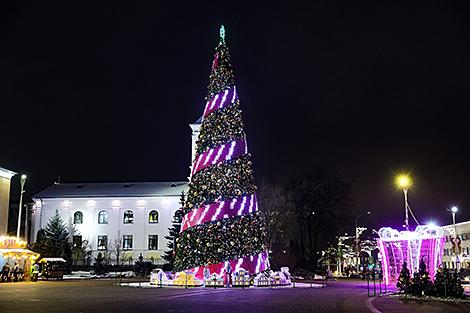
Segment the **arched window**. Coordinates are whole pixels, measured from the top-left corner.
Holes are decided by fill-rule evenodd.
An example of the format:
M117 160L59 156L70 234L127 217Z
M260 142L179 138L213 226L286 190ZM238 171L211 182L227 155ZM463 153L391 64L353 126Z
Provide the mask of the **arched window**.
M104 210L103 210L99 212L98 217L98 224L108 224L108 213Z
M83 213L79 211L77 211L74 213L73 222L75 224L82 224L83 222Z
M153 210L149 212L149 223L158 223L158 212L155 210Z
M123 223L126 224L132 224L134 222L133 213L131 210L127 210L124 212Z

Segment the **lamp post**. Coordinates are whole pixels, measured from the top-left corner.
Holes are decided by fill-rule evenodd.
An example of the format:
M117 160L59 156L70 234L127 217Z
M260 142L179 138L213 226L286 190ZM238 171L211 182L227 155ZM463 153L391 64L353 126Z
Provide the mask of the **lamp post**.
M359 272L359 240L358 223L358 218L364 215L370 215L371 213L371 211L366 211L356 216L355 221L355 246L356 244L358 248L356 252L356 270L358 274Z
M459 258L459 249L458 244L459 246L459 240L457 232L455 218L456 214L458 211L458 207L454 206L450 209L450 210L452 217L454 233L454 237L455 243L454 241L455 246L456 264L456 269L458 272L459 268L460 261Z
M454 232L455 236L457 236L456 224L455 219L456 213L458 212L458 208L455 206L454 206L450 209L452 216Z
M409 221L408 212L410 208L409 209L408 199L407 195L408 189L412 184L412 180L411 179L408 175L404 174L401 174L396 177L395 182L398 188L402 189L403 190L404 198L405 221L404 227L408 232L409 228Z
M20 179L20 192L19 207L18 218L17 233L16 237L19 238L20 238L21 223L21 219L22 205L23 199L24 187L27 176L24 174L23 174Z

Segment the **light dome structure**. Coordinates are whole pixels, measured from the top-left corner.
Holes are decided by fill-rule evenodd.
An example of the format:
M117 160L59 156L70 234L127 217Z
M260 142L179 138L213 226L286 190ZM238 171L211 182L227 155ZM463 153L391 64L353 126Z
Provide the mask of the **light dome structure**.
M430 224L428 225L420 225L416 227L415 231L401 231L388 227L381 228L378 232L379 236L378 243L381 255L382 268L385 284L391 284L397 282L403 263L405 260L411 273L418 272L420 260L424 260L431 279L434 279L437 268L441 265L445 238L443 228Z

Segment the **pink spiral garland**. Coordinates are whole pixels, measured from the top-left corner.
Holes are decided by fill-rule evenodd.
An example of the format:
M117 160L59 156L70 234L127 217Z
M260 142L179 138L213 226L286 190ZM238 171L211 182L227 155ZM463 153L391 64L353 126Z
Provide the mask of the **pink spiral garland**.
M243 155L247 153L248 151L246 140L245 138L241 138L233 141L208 150L205 152L197 156L195 160L191 175L193 175L197 172L209 166L218 164L224 161L233 159Z
M252 194L236 198L203 205L185 214L182 221L181 232L189 228L202 224L236 216L247 215L257 211L258 209L256 194ZM194 161L191 176L203 169L241 156L248 153L246 138L240 138L214 148L208 150L197 156ZM193 272L197 278L203 279L204 268L208 267L211 273L216 273L222 276L226 270L229 263L232 267L232 271L237 271L241 268L247 270L250 274L254 274L269 268L268 252L262 252L257 254L215 264L193 268L189 270ZM234 103L238 100L238 97L235 85L213 96L206 104L203 116L205 118L211 113Z
M191 227L205 223L218 220L224 218L229 218L235 216L247 215L257 211L258 208L256 196L257 195L253 194L230 200L203 205L198 208L192 210L185 215L182 220L181 232Z
M210 113L234 103L238 100L238 97L235 86L233 86L215 95L208 101L207 101L203 116L205 119Z

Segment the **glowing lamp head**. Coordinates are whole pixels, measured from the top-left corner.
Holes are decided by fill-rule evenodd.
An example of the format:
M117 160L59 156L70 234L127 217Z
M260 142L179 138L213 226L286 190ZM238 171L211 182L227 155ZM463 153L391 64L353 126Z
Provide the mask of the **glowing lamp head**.
M21 174L21 179L24 180L26 180L27 176L28 175L23 174L22 176Z
M458 212L458 207L454 206L451 208L451 212L454 213Z
M412 184L412 182L411 178L407 175L405 174L401 174L396 177L395 182L398 187L402 189L405 189L411 186Z

